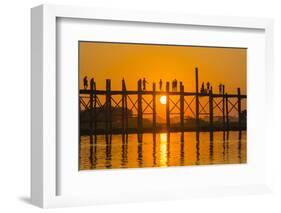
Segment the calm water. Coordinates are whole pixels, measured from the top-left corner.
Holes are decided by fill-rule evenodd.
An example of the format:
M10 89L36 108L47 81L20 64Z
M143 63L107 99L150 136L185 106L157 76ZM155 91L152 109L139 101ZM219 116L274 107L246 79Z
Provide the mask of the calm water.
M186 132L182 136L182 133L158 133L154 135L150 133L142 134L142 142L138 142L138 134L129 134L122 143L122 135L102 136L93 137L92 146L90 142L90 136L82 136L80 140L80 170L99 169L128 168L153 167L181 166L196 165L221 164L233 164L246 163L246 131L240 132L232 131L228 133L220 132L214 132L213 136L208 132L200 132L198 141L195 132ZM184 138L184 142L180 142L182 137Z

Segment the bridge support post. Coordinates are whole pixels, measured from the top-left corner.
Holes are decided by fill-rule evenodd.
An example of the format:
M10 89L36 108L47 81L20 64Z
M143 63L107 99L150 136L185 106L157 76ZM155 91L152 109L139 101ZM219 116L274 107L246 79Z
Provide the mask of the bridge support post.
M223 94L222 101L222 119L223 127L223 131L225 131L225 87L223 84L222 89L222 96Z
M169 89L169 82L166 82L166 126L168 133L170 130L170 104Z
M96 87L96 83L94 80L93 84L94 100L94 132L96 133L97 131L97 121L98 123L97 117L98 113L97 112L97 100ZM96 134L95 136L96 139Z
M200 130L199 112L199 87L198 83L199 85L198 73L198 69L196 66L195 71L195 81L196 93L195 98L196 96L195 102L196 100L196 113L195 111L196 115L196 131L199 132Z
M240 132L242 129L241 114L241 93L240 88L237 88L237 92L238 104L238 128Z
M229 110L228 99L228 95L226 92L225 97L226 111L225 109L226 113L226 128L228 132L229 130Z
M127 101L126 88L125 81L126 80L122 79L122 137L124 142L125 138L126 137L124 137L127 132L127 128L128 126L127 121L128 123L127 116L128 118L127 109Z
M106 81L106 134L107 134L111 133L112 127L112 123L111 106L111 81L112 80L108 79Z
M182 135L181 138L182 143L184 140L184 135L183 135L185 127L184 124L185 126L184 121L184 87L182 82L180 82L180 122Z
M93 77L90 81L90 98L89 113L89 128L90 142L91 146L93 143L92 137L93 133L93 101L94 97L93 99L94 91L94 80Z
M210 132L213 132L213 95L212 88L209 92L209 126Z
M156 85L157 84L153 83L153 89L152 100L153 116L153 131L156 132Z
M142 79L138 80L138 133L141 134L142 134L143 128L143 118L142 103L142 80L140 80Z

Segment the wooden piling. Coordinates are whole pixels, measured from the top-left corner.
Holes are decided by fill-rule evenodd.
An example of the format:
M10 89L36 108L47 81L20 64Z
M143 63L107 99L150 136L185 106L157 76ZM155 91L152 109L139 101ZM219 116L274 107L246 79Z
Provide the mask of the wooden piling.
M238 104L238 128L240 132L242 129L241 113L241 93L240 88L237 88L237 92Z
M213 95L212 88L209 92L209 126L210 132L213 132Z
M180 119L181 131L184 132L184 87L181 81L180 84Z
M124 83L122 79L122 116L121 114L122 118L121 116L122 122L121 120L122 126L122 135L126 134L125 133L125 104L124 89Z
M124 80L125 94L125 126L126 140L129 138L127 138L128 130L128 126L129 122L128 119L128 106L127 102L128 104L127 99L127 93L125 81Z
M226 115L226 130L229 131L229 114L228 99L228 95L226 92L225 96L225 100L226 110L225 109Z
M152 106L153 110L152 108L153 114L153 131L156 132L156 92L155 94L156 90L156 85L157 84L153 83L153 87L152 102Z
M127 127L126 123L127 121L126 116L127 118L127 113L126 98L127 98L126 95L126 90L125 81L126 80L122 79L122 135L124 136L124 134L126 134L127 130L126 126ZM125 139L123 136L124 140L125 140Z
M170 104L169 89L169 82L166 82L166 126L168 133L170 130Z
M196 100L195 98L196 104L196 113L195 111L196 115L196 131L199 132L200 130L199 112L199 87L198 82L199 84L198 80L199 82L198 75L198 69L196 66L195 71L195 78L196 94L195 93Z
M97 100L96 87L96 83L94 80L94 89L93 87L94 91L93 89L94 93L94 130L95 134L97 130L98 127L97 126L98 117L97 106ZM96 134L95 135L95 140L96 138Z
M128 101L126 100L128 100L127 96L127 92L126 90L125 99L125 132L128 137L127 133L128 135L128 130L129 120L128 116L129 118L128 111Z
M142 133L143 125L143 118L142 103L142 80L140 80L142 79L138 80L138 92L137 90L138 94L138 133Z
M112 127L112 123L111 106L111 81L110 79L106 79L106 132L107 134L111 133Z
M222 99L222 120L223 126L223 130L224 132L226 128L225 127L225 87L223 84L222 89L222 96L223 94Z
M92 137L93 133L93 117L94 119L93 112L93 101L94 97L93 99L94 91L94 82L93 77L90 81L90 98L89 113L89 126L90 142L91 146L93 143Z

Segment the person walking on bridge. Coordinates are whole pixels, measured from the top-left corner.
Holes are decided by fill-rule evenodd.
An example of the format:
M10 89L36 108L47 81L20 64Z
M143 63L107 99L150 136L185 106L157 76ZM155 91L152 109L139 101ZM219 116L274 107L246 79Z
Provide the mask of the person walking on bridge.
M88 86L88 80L86 75L83 80L84 88L86 90Z
M173 89L176 93L177 91L177 84L178 82L175 78L174 80L174 87Z
M143 89L145 92L146 88L146 84L148 84L147 80L144 78L143 79L143 83L142 81L143 85Z
M160 91L162 91L162 83L163 85L162 79L160 79L159 84Z
M207 82L206 85L207 94L209 94L210 90L210 85L211 87L210 82Z
M222 94L223 92L223 85L221 84L219 84L219 93Z
M201 94L204 94L205 92L205 86L203 81L201 87L200 93L201 91Z

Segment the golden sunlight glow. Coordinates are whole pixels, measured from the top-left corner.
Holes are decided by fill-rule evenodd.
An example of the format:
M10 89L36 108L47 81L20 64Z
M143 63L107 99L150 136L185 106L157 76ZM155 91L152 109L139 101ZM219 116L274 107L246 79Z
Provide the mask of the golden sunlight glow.
M167 103L167 97L164 95L160 97L160 103L164 105Z
M167 133L160 133L160 142L165 142L166 144L167 140Z

